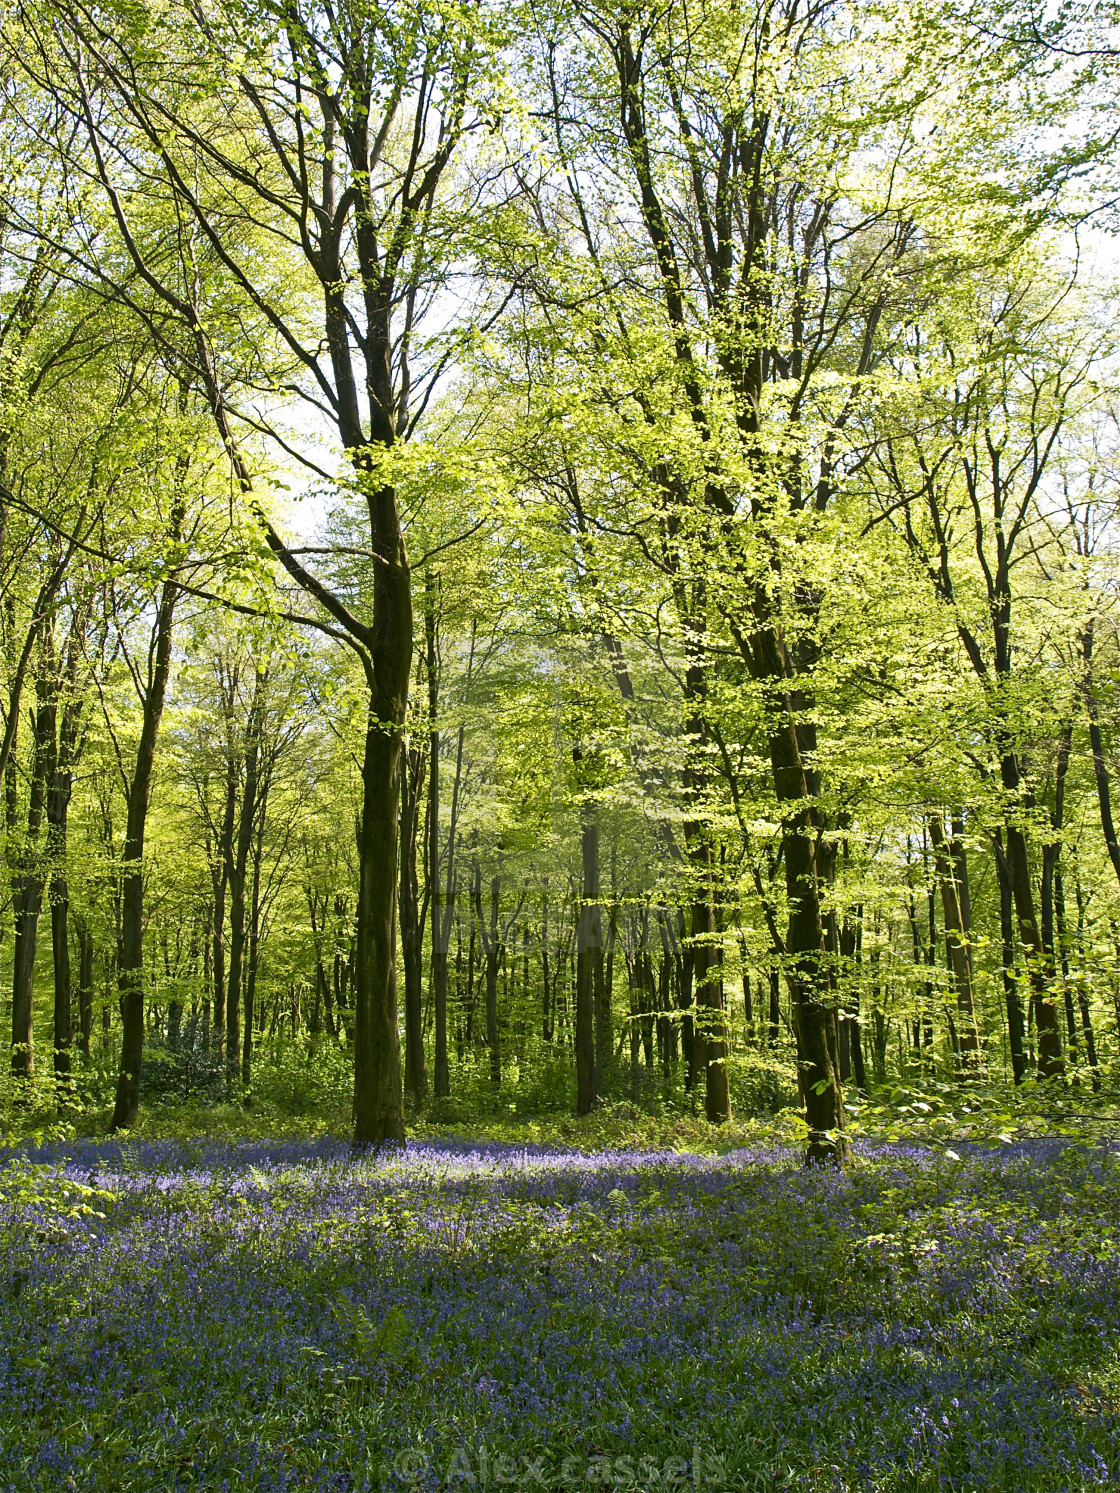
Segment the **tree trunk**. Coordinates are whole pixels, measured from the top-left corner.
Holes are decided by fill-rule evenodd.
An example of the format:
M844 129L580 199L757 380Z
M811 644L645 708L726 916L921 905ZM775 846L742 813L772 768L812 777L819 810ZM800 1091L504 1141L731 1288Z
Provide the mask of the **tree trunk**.
M994 839L997 878L1000 899L1001 956L1009 1045L1014 1083L1019 1084L1025 1079L1027 1064L1025 1045L1024 1016L1014 972L1014 941L1015 937L1012 890L1002 849L1001 836L998 831Z
M500 1085L502 1073L497 1001L497 988L501 949L499 925L500 875L493 876L490 885L490 923L488 931L483 918L481 891L481 864L475 860L474 897L479 929L485 956L485 1006L486 1040L489 1057L489 1078L494 1087Z
M1019 941L1026 950L1033 1011L1038 1043L1038 1066L1041 1077L1057 1076L1064 1072L1059 1020L1048 978L1048 962L1036 913L1025 834L1017 825L1005 824L1007 869L1017 921Z
M75 928L78 945L79 961L78 996L79 1024L79 1044L84 1060L88 1064L91 1058L91 1047L94 977L94 950L93 937L84 917L75 917Z
M603 947L601 909L599 905L599 826L593 805L585 804L582 811L581 852L582 876L582 894L577 929L577 958L575 1048L577 1083L576 1113L581 1116L589 1113L600 1097L596 1057L601 1044L596 1042L595 1022L597 1005L601 1005Z
M79 660L85 639L84 612L80 607L72 622L62 705L52 711L46 810L51 877L49 894L51 917L54 987L54 1068L57 1078L64 1082L72 1070L72 979L69 940L69 896L67 874L68 834L68 813L72 794L73 772L80 750L80 729L83 706L77 694Z
M961 1067L965 1072L977 1070L981 1065L979 1034L976 1020L974 986L969 925L966 921L967 883L961 884L961 874L965 869L963 858L946 838L940 814L932 814L928 821L937 877L940 887L947 948L956 997L956 1024L958 1053Z
M1091 618L1082 635L1082 646L1085 665L1083 677L1083 689L1089 724L1090 743L1103 837L1117 882L1120 884L1120 842L1117 837L1111 802L1111 785L1104 753L1093 681L1094 620Z
M399 913L405 985L405 1046L404 1087L418 1111L427 1102L428 1080L422 1028L422 956L419 885L417 864L419 825L419 791L424 769L423 754L413 747L403 753L400 804L400 894Z
M246 723L244 739L244 772L239 803L234 814L235 829L226 846L226 877L229 893L230 935L228 977L225 1006L226 1058L227 1081L232 1098L242 1082L242 997L246 982L247 905L246 897L250 858L262 806L261 773L262 737L264 725L269 673L267 668L255 670L253 694ZM239 764L230 761L230 774L234 783L241 777ZM247 1014L245 1039L251 1045ZM235 749L232 740L228 745L232 756Z
M242 1051L241 1080L245 1106L250 1104L256 1004L256 986L260 953L260 925L261 921L260 890L264 845L268 784L267 779L262 779L259 810L253 842L247 973L245 982L244 1027Z
M430 840L428 854L431 895L431 944L430 983L435 1025L434 1081L436 1099L447 1099L450 1095L447 1019L448 965L450 936L454 912L455 860L458 802L461 779L465 726L461 723L458 732L446 861L441 874L440 857L440 786L439 669L433 577L429 569L425 578L426 595L425 632L430 730L429 751L429 794L428 823Z
M170 577L162 585L156 618L149 676L143 697L141 734L132 779L128 786L126 830L120 881L121 927L118 973L122 1020L122 1051L111 1130L132 1126L137 1116L144 1035L143 896L143 861L147 814L149 807L157 741L171 665L173 620L178 587ZM172 527L172 539L177 541L184 512L178 509Z
M799 1071L809 1133L805 1162L842 1161L846 1153L844 1108L839 1075L836 1011L829 997L829 984L823 964L824 940L820 886L828 881L827 848L814 817L792 700L787 702L787 719L770 736L772 774L780 802L797 806L788 811L782 825L782 847L790 912L786 945L787 967Z
M45 678L40 681L34 721L26 841L18 851L12 881L12 895L14 928L11 1069L16 1078L27 1078L34 1070L33 1027L33 983L38 930L44 885L40 838L45 809L49 746L53 733L48 683Z
M359 875L354 1002L355 1083L354 1092L354 1142L357 1147L404 1142L405 1134L396 981L396 911L398 817L402 755L402 729L408 668L407 657L396 697L382 704L377 696L371 700L362 769L363 801L358 827Z
M552 1043L554 1030L553 1007L553 995L550 976L549 920L548 881L545 877L542 895L541 955L542 971L542 1039L547 1045Z
M694 902L692 912L692 929L694 948L694 971L697 1017L694 1041L698 1062L704 1064L705 1084L705 1117L711 1123L722 1123L730 1118L731 1112L720 954L718 946L714 898L710 878L710 847L708 851L706 868L708 872L707 895Z

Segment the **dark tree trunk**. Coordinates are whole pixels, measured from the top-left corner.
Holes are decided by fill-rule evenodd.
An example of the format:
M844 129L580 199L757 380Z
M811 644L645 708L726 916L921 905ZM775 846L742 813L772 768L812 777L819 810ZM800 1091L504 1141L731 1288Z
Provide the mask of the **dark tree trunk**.
M755 1018L750 975L748 971L748 952L746 938L741 929L738 938L742 988L745 1044L748 1048L755 1044Z
M769 974L768 1040L771 1049L775 1049L779 1043L781 1026L780 993L780 977L779 970L775 967L771 967Z
M12 896L14 926L11 1071L18 1078L28 1077L34 1070L33 1025L33 985L36 948L44 885L44 875L40 840L45 809L49 748L53 738L52 707L48 681L45 677L39 682L37 704L33 724L33 741L26 838L23 846L19 848L12 877Z
M577 1085L576 1113L581 1116L589 1113L600 1097L597 1053L601 1052L602 1036L595 1031L597 1008L601 1008L603 981L603 947L601 909L599 905L599 829L594 807L589 804L583 808L581 837L582 893L577 929L577 960L575 1046Z
M260 891L267 809L268 781L262 777L259 808L253 840L247 971L245 983L244 1018L244 1032L242 1048L241 1081L246 1106L250 1105L256 1005L256 986L260 955L261 911Z
M54 1070L59 1079L65 1080L71 1072L72 1024L72 983L70 953L68 940L69 904L66 876L54 874L50 889L54 986Z
M476 975L476 942L477 928L472 903L465 991L464 996L464 1042L468 1052L475 1038L473 1026L474 1018Z
M1095 1032L1093 1027L1090 1006L1084 978L1084 904L1079 875L1075 875L1075 897L1078 916L1076 933L1079 968L1079 977L1077 982L1079 1007L1082 1021L1082 1029L1085 1040L1087 1060L1091 1070L1093 1090L1099 1093L1102 1083L1099 1067Z
M967 885L967 865L962 844L954 821L952 841L946 839L940 813L929 816L929 828L941 898L947 950L956 998L956 1019L957 1047L961 1069L967 1072L979 1069L981 1062L979 1036L976 1017L971 945L970 908Z
M111 1129L115 1131L133 1124L137 1116L144 1035L144 969L143 960L144 882L143 863L145 836L157 741L171 665L173 620L178 588L170 577L161 588L151 652L152 663L143 697L141 734L132 779L128 786L126 831L120 880L121 926L118 972L122 1021L121 1060ZM184 513L179 509L172 527L172 538L177 541Z
M842 1160L846 1152L844 1107L839 1075L836 1009L830 999L827 971L823 966L825 937L821 908L821 887L830 881L829 846L822 836L812 805L811 785L803 762L800 738L792 700L787 701L787 720L770 735L772 773L780 802L790 805L782 826L782 847L790 912L786 948L794 1030L803 1098L809 1130L806 1162Z
M542 973L542 1040L548 1044L552 1044L554 1032L553 994L550 974L549 915L548 885L546 877L542 894L541 955Z
M1104 752L1093 680L1094 620L1090 619L1082 635L1082 646L1084 659L1083 690L1089 724L1090 743L1103 837L1117 882L1120 884L1120 847L1115 826L1111 801L1111 785Z
M1059 1020L1048 976L1048 964L1036 911L1025 835L1017 825L1007 824L1005 828L1007 872L1013 899L1020 943L1026 950L1034 1020L1038 1043L1038 1066L1041 1077L1059 1076L1064 1070Z
M1015 933L1012 892L1001 842L1001 835L997 832L994 842L997 878L1000 902L1001 957L1009 1046L1014 1082L1019 1085L1026 1076L1027 1058L1025 1043L1024 1015L1014 971L1015 955Z
M420 814L420 788L425 766L423 754L414 748L403 753L400 804L400 893L399 912L405 987L405 1043L404 1088L416 1108L421 1109L427 1101L428 1079L422 1027L422 941L420 917L420 895L417 863Z
M73 772L79 756L83 705L77 693L79 665L85 633L85 615L81 608L73 620L64 677L64 698L60 709L52 710L48 748L50 758L46 802L49 854L51 865L50 899L54 987L54 1070L59 1079L65 1081L72 1070L72 979L69 940L69 894L67 874L68 814L72 794Z
M94 977L94 948L93 937L84 918L75 916L75 929L78 946L79 962L78 995L79 1027L79 1045L87 1065L91 1058L91 1047Z
M236 783L232 760L227 765L226 798L216 857L210 861L214 908L212 929L213 1003L213 1042L216 1053L221 1056L225 1049L226 1009L226 986L227 978L225 929L228 886L228 868L233 859L236 804Z
M246 897L251 853L262 808L262 742L268 685L268 669L255 671L254 688L244 735L244 776L241 780L241 793L234 817L235 829L227 845L226 879L229 891L230 936L228 976L225 1007L225 1048L227 1081L232 1096L242 1083L242 998L246 983L247 908ZM234 783L241 777L240 765L231 762L230 769ZM251 1036L246 1029L245 1039L251 1045ZM234 753L232 740L229 749Z
M698 1028L694 1036L698 1062L703 1062L705 1078L705 1116L710 1123L722 1123L730 1118L731 1111L720 953L718 948L714 893L709 880L708 895L693 903L692 924L694 944L694 972ZM707 871L711 871L709 850Z
M482 920L480 900L479 905L480 929L486 946L485 993L486 1040L489 1056L489 1074L491 1083L496 1086L501 1083L502 1069L497 996L498 971L502 950L499 935L500 876L495 875L490 882L490 928L488 937Z
M382 668L397 685L380 691L371 701L363 761L363 800L358 829L359 880L354 997L355 1086L354 1093L354 1142L358 1147L405 1140L396 979L396 910L398 823L403 723L411 648L411 608L406 599L396 597L394 633L408 631L409 645L393 669L390 648Z
M428 858L431 893L431 942L430 983L435 1025L434 1080L436 1099L447 1099L450 1095L450 1082L447 1025L448 961L450 934L454 916L455 861L459 793L461 780L465 728L461 723L458 733L445 866L440 865L440 787L439 662L433 577L429 569L425 578L426 607L425 616L425 634L430 730L429 753Z

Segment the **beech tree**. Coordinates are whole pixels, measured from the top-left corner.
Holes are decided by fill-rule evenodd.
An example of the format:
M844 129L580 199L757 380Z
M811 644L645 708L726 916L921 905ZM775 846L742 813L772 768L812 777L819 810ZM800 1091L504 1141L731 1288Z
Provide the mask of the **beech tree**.
M275 6L267 1L234 9L187 4L166 8L55 6L26 21L37 81L81 131L81 155L60 137L72 171L96 179L109 205L128 276L135 276L182 333L182 357L204 391L241 492L255 515L266 546L318 610L304 619L355 651L365 675L369 701L363 769L357 940L354 1137L360 1145L403 1138L402 1084L396 1013L397 810L412 641L410 570L398 512L396 450L413 435L438 376L453 357L454 341L432 351L423 339L424 313L445 284L465 227L476 233L479 201L451 188L451 164L467 139L486 123L495 85L491 59L495 35L485 11L466 18L458 7L423 3L330 12L313 5ZM375 567L371 613L361 617L271 521L248 437L255 428L325 483L339 480L365 512L368 551ZM275 416L242 403L262 386L278 397L303 399L315 422L332 433L318 445L288 438ZM170 254L147 228L153 199L180 225ZM103 280L112 273L88 240L85 267Z

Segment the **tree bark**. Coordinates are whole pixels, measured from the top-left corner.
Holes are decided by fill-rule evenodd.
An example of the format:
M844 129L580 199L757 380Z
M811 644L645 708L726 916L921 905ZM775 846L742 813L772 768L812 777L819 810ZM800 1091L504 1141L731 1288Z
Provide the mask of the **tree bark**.
M12 880L14 934L12 1002L12 1074L18 1078L28 1078L34 1070L33 1021L33 982L38 930L44 886L44 874L40 841L46 801L49 743L52 731L47 680L42 678L38 686L38 698L33 723L33 737L26 836L24 844L18 848Z
M131 1126L137 1117L144 1036L144 963L143 959L144 877L143 864L146 824L155 762L156 747L171 667L173 622L178 589L175 579L168 577L161 586L150 656L152 661L142 703L142 728L132 777L128 786L126 829L120 880L121 926L118 973L122 1021L122 1048L115 1103L111 1124L112 1131ZM178 541L184 514L180 506L173 517L171 538ZM185 466L180 472L180 480L185 480Z
M428 1078L422 1028L422 954L419 883L417 866L421 783L425 766L422 752L414 747L403 754L400 805L400 892L399 913L405 985L405 1044L404 1089L418 1110L427 1102Z
M485 1007L486 1041L489 1057L489 1075L491 1084L497 1086L501 1084L502 1070L497 1001L497 986L501 949L501 941L499 925L500 875L495 873L490 882L490 918L488 931L483 913L481 886L481 867L477 858L474 865L474 898L480 936L485 957Z
M1014 1082L1020 1084L1026 1076L1027 1062L1024 1015L1014 971L1015 951L1015 932L1012 891L1005 858L1002 848L1000 831L996 833L994 844L1000 905L1001 947L1001 958L1010 1055Z
M958 1054L961 1067L966 1073L981 1067L979 1035L976 1018L971 946L971 927L965 916L969 906L967 898L967 882L961 882L966 869L962 854L955 849L960 842L955 834L952 843L946 838L941 814L930 814L928 821L937 877L941 893L946 942L956 997L956 1023Z
M84 917L76 916L74 920L79 955L78 998L79 1026L79 1048L87 1065L91 1058L91 1046L94 980L94 946L92 934Z
M601 909L599 905L599 828L594 806L585 802L582 811L581 845L582 891L577 930L577 959L575 1045L577 1084L576 1115L588 1115L600 1097L597 1084L595 1026L596 1005L601 1003L603 943Z
M439 701L440 676L434 577L430 569L425 574L425 640L430 734L429 738L428 873L431 890L431 934L430 985L434 1016L434 1087L437 1100L450 1097L450 1081L447 1024L448 966L450 934L454 916L456 825L465 728L461 723L458 733L446 862L441 868L440 851L440 811L441 807Z

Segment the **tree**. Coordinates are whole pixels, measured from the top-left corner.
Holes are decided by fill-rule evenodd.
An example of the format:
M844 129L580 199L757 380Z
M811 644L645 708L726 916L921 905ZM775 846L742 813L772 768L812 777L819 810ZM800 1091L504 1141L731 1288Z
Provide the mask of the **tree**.
M429 300L444 284L463 231L477 232L479 202L451 191L451 160L486 117L494 36L487 15L427 1L333 12L311 4L277 6L265 3L216 11L186 2L168 9L95 12L63 2L28 33L37 81L82 130L87 153L79 159L62 143L69 170L93 173L110 206L124 255L120 276L137 278L182 335L181 354L203 389L239 485L271 553L318 609L309 621L357 653L369 690L359 840L354 1136L359 1145L403 1138L402 1088L396 1018L395 944L398 814L402 742L412 645L411 577L397 508L398 448L413 436L437 378L452 356L453 343L424 366L420 327ZM343 452L343 487L365 511L373 611L363 618L305 562L306 551L285 541L265 510L235 395L241 366L247 383L303 397ZM274 441L274 449L332 482L333 455L297 450L274 423L247 415ZM154 196L180 226L170 255L147 228ZM87 243L87 264L103 278L114 274ZM232 329L239 316L250 330L244 339ZM152 334L166 335L149 314Z

